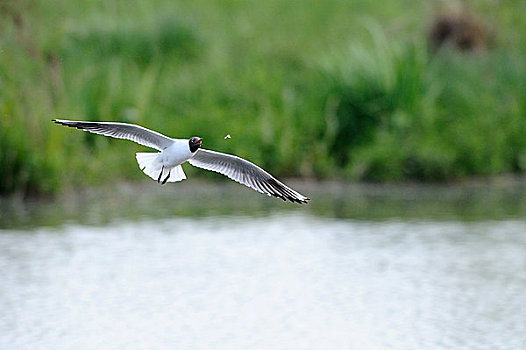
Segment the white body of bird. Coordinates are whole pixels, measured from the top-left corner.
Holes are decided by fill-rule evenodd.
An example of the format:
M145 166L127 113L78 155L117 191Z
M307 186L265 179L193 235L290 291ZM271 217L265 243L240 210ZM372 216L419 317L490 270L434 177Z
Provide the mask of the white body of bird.
M188 140L178 139L173 139L174 142L168 147L159 153L145 152L140 152L136 153L136 158L140 169L148 176L155 180L166 182L176 182L186 179L186 176L181 166L185 162L194 156L195 152L190 152L188 145Z

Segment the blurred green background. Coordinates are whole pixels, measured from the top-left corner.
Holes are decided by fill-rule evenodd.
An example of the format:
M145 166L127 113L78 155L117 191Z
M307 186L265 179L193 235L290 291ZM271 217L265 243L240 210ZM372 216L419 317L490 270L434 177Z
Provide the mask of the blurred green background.
M526 1L486 0L462 2L391 0L295 0L209 0L179 1L151 0L33 0L0 0L0 194L14 193L33 194L55 193L74 186L88 187L104 181L145 179L135 163L134 152L144 150L138 145L61 127L49 122L53 118L137 123L171 136L184 138L196 135L204 137L204 147L241 155L281 177L329 178L368 181L442 181L476 175L491 175L526 172ZM216 175L186 167L187 175L212 177Z

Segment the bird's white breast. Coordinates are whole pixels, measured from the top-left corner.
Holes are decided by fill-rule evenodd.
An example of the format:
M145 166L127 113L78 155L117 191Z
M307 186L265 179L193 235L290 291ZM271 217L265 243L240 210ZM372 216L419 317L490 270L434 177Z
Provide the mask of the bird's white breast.
M162 154L162 162L165 167L174 167L183 163L189 159L195 154L190 151L188 140L174 140L173 144L162 151L161 156Z

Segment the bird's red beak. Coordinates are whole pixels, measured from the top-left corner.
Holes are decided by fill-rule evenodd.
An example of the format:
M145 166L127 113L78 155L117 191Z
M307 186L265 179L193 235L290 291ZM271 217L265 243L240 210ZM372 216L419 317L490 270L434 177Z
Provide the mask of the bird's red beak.
M202 138L199 138L198 143L199 146L203 145L202 144Z

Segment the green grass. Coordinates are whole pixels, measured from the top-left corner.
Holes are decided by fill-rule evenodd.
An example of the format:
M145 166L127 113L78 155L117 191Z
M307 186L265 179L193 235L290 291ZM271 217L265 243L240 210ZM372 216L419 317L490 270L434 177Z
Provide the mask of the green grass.
M448 50L431 55L423 42L392 43L379 31L372 33L376 45L367 50L355 44L349 52L329 58L325 69L331 82L333 98L337 101L330 118L329 143L336 160L350 177L378 181L407 179L426 180L444 180L472 175L490 175L525 171L524 164L526 145L526 117L525 100L526 84L523 78L526 68L523 53L498 49L482 54L461 54Z
M510 3L497 5L490 1L478 2L475 8L494 30L494 42L486 52L465 54L446 49L434 55L427 47L426 34L434 10L427 2L391 1L256 1L206 0L187 1L5 1L0 6L0 162L0 193L52 193L71 186L87 186L110 180L144 178L135 165L134 152L144 150L133 143L93 135L51 124L50 118L135 122L175 137L202 136L206 147L242 155L277 175L381 181L417 180L428 181L526 171L526 25L520 14L526 12L525 4ZM187 168L189 175L213 177L217 175ZM228 133L233 139L222 139Z

